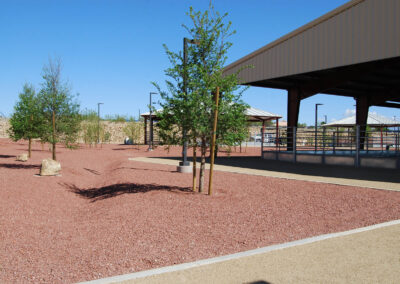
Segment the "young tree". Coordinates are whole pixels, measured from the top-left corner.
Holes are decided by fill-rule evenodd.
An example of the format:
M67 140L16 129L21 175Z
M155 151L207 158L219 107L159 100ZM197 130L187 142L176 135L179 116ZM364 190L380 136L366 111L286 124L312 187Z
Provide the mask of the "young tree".
M42 88L38 96L40 108L41 108L44 120L44 131L42 132L41 139L52 144L52 159L56 161L56 143L60 142L64 143L67 147L72 147L74 142L77 141L80 124L79 105L76 101L74 96L70 94L70 88L61 79L61 59L50 60L48 64L43 69L43 75L44 83L42 84Z
M220 87L218 112L219 112L217 131L218 137L217 143L230 145L242 141L247 133L246 126L245 111L248 106L241 100L241 94L245 90L238 85L238 73L226 76L222 76L223 68L227 59L227 52L232 44L226 39L234 33L230 31L231 23L226 24L224 20L227 14L222 16L211 7L203 13L195 11L191 7L188 14L192 22L191 27L184 26L193 40L187 51L187 64L183 64L184 59L182 53L174 53L164 46L172 66L166 70L166 74L171 80L166 81L168 92L161 91L159 86L155 84L164 100L161 104L163 108L159 123L160 135L164 141L182 144L182 130L186 129L194 150L199 142L201 149L201 160L199 186L199 191L203 192L204 184L205 160L208 146L211 140L213 116L215 107L214 98L216 88ZM187 92L184 84L184 78L186 79ZM193 178L195 179L195 170Z
M142 126L140 122L137 122L133 120L127 122L126 126L123 129L124 134L127 135L130 140L131 142L132 140L132 144L139 144L142 136Z
M23 91L19 95L19 100L14 107L14 112L10 119L10 124L9 135L15 142L21 139L28 140L28 157L31 158L31 151L32 139L39 138L43 130L43 117L40 110L38 103L38 99L34 88L31 84L25 84L23 87Z

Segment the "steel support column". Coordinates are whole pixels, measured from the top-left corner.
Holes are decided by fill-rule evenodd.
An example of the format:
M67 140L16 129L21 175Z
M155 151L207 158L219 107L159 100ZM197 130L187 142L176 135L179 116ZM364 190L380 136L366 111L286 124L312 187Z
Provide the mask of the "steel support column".
M354 98L356 99L356 125L360 125L360 150L364 150L364 144L366 133L366 129L368 113L370 104L367 96L363 96L363 97Z
M265 120L262 120L262 130L261 145L261 158L263 155L264 144L265 140L264 142L265 130Z
M289 151L293 151L294 138L293 131L294 127L297 127L298 121L299 110L301 98L300 94L300 90L297 88L292 88L288 90L288 104L287 115L288 119L287 126L287 150Z
M144 120L144 145L147 145L147 117L145 117Z

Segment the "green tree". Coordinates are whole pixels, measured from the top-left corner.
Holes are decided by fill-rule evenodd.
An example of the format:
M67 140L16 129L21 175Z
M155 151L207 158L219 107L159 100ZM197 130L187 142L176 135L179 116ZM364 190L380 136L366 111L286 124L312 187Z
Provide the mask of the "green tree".
M19 100L14 107L14 112L10 119L10 124L9 135L15 142L21 139L28 140L28 157L31 158L31 149L32 139L39 138L43 130L43 117L40 110L38 103L38 99L34 88L31 84L25 84L23 87L23 91L19 95Z
M60 142L66 146L72 148L78 137L80 126L80 122L79 105L74 97L70 92L70 87L61 80L61 60L57 59L53 60L49 59L49 64L44 66L42 76L44 80L41 91L38 96L40 107L43 115L45 128L41 135L41 139L52 144L52 159L56 161L56 144Z
M223 68L227 59L227 51L233 44L226 40L235 32L231 30L231 23L225 23L226 14L222 16L210 6L210 10L203 12L195 12L191 7L188 15L192 22L191 28L184 25L194 44L188 46L187 53L187 65L183 64L183 54L172 52L164 45L168 57L172 66L164 72L170 78L166 82L168 92L162 91L158 85L154 84L158 89L163 100L161 104L163 108L158 125L160 136L164 142L183 145L182 130L186 129L191 144L194 148L194 157L196 147L199 142L201 149L201 160L199 186L199 192L203 191L204 183L205 161L208 146L211 140L212 130L213 114L215 107L214 98L216 87L220 87L219 105L218 109L219 113L217 131L219 145L232 145L245 139L247 132L245 113L247 106L241 99L241 95L245 88L239 87L237 74L242 70L227 76L223 76ZM185 91L184 80L185 76L187 89ZM195 180L195 170L193 178Z

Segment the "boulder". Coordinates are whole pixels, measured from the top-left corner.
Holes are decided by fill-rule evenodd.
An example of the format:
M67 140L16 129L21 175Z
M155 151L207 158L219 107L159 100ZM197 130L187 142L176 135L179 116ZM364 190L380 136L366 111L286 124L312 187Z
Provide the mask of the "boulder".
M16 155L16 160L19 161L26 162L28 159L28 154L25 153L17 156Z
M49 158L43 160L41 166L40 175L43 176L50 176L59 175L60 170L61 172L61 167L60 163Z

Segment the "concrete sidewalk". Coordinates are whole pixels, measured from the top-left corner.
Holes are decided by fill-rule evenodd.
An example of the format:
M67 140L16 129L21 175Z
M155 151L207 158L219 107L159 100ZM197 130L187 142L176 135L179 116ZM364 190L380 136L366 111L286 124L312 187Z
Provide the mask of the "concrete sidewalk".
M254 169L234 166L218 165L213 166L215 170L220 171L230 172L243 174L256 175L277 178L290 179L306 181L335 184L350 186L365 187L369 188L387 190L400 191L400 183L380 181L376 181L357 179L344 178L324 176L318 176L302 174L284 172L268 170ZM139 157L134 158L129 158L129 160L141 162L161 164L177 166L179 161L172 159L159 158ZM209 169L209 164L206 164L206 169Z
M400 278L400 220L335 234L319 236L307 239L216 258L125 275L87 282L92 284L109 283L236 283L397 283Z

